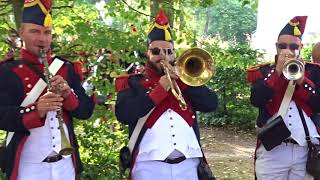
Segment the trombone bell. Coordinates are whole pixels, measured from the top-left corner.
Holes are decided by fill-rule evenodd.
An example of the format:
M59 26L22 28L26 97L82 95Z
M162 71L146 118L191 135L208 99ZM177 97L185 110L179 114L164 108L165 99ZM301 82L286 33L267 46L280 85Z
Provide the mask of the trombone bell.
M186 84L190 86L200 86L204 84L209 81L212 77L214 73L214 66L213 68L214 61L210 54L206 51L202 49L198 48L192 48L187 50L177 59L176 64L175 64L179 71L179 76L181 80L182 81Z

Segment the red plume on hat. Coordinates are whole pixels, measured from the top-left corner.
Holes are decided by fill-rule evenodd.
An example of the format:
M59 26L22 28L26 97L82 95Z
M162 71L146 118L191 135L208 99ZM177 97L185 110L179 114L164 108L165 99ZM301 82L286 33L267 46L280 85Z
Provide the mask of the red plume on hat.
M156 18L155 22L160 25L163 26L168 25L168 18L163 10L161 9L156 17Z
M41 0L42 4L46 7L47 10L50 10L51 8L51 0Z
M169 23L168 18L163 10L161 9L157 15L155 19L155 21L150 29L149 33L148 34L148 44L149 44L153 41L159 40L171 42L173 43L172 38L171 29Z

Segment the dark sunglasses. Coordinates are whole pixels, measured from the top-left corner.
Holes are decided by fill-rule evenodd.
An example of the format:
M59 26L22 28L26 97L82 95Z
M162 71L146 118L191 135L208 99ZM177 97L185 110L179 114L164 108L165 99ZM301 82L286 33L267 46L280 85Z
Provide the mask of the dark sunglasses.
M289 47L290 50L298 50L300 46L300 45L293 43L289 44L285 43L277 43L277 47L280 49L287 49Z
M149 49L153 55L160 55L161 49L163 51L165 55L172 55L174 50L170 48L151 48Z

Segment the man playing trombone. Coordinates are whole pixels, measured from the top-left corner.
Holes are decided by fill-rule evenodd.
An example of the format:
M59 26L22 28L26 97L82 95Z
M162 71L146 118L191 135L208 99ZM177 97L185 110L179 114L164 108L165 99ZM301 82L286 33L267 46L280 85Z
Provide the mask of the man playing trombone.
M251 103L255 106L259 108L259 114L257 118L257 126L259 127L258 140L255 159L255 172L258 180L294 180L313 179L306 171L306 165L308 154L308 144L305 129L307 127L312 143L318 143L319 133L319 128L311 118L312 116L320 111L319 103L320 99L319 89L320 85L320 70L318 65L303 62L299 57L302 46L301 39L305 28L307 16L296 16L281 30L276 44L277 52L275 60L275 64L266 64L248 69L248 80L252 83L251 94Z
M174 46L169 25L168 20L163 11L160 11L148 35L148 49L147 53L148 59L143 73L121 77L116 80L116 88L118 93L115 111L117 118L120 122L129 125L129 150L132 156L130 168L131 168L131 179L135 180L164 179L181 179L198 180L197 168L203 156L199 141L200 139L199 130L196 115L196 111L209 112L214 111L217 106L217 97L215 93L204 85L193 87L187 85L181 81L170 61L174 55ZM132 136L136 139L130 149L130 147ZM136 130L139 125L141 127L137 132ZM171 89L176 89L174 94Z
M73 126L73 118L87 119L91 116L94 106L92 100L86 95L84 90L81 85L79 77L76 73L73 65L67 61L57 57L52 57L50 48L52 37L51 0L26 0L24 4L23 15L23 21L20 32L20 36L24 43L24 47L21 50L20 55L21 59L15 60L8 60L0 64L0 128L8 132L6 140L6 149L5 154L1 154L4 160L5 167L4 170L9 180L45 180L49 179L60 180L69 180L76 179L78 174L82 169L78 150L78 146Z

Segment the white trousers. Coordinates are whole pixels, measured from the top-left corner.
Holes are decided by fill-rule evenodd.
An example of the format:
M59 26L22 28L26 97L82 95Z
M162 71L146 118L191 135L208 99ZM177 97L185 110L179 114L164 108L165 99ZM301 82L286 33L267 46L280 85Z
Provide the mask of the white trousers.
M199 159L197 158L193 158L191 159L187 159L177 164L169 164L164 162L158 161L144 161L136 162L133 168L132 173L132 180L198 180L197 169L197 167L199 163Z
M75 180L75 172L73 164L72 159L73 158L69 157L65 159L64 158L59 161L50 163L44 162L37 163L23 162L20 161L18 176L18 180Z
M308 150L308 146L300 146L296 144L288 143L283 143L270 151L266 150L262 144L257 150L256 155L257 158L255 167L256 175L258 180L313 180L313 177L309 175L306 171L306 165Z

